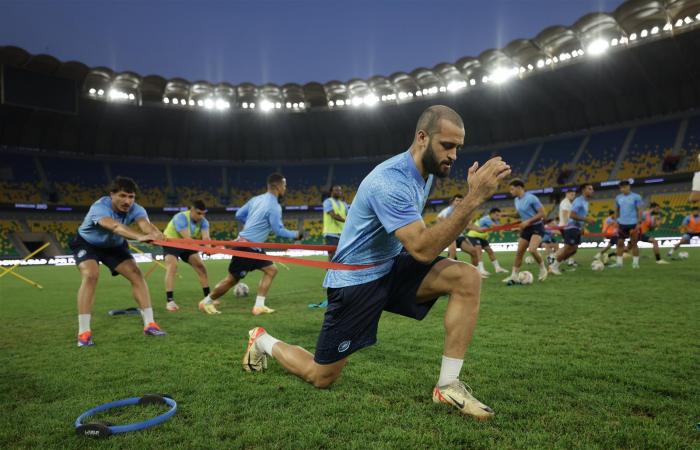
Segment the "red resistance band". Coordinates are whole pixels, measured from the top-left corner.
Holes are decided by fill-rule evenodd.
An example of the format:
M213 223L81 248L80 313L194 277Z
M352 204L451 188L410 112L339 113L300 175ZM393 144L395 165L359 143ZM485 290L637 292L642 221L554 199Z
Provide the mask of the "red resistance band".
M332 245L318 245L278 243L258 242L252 242L238 238L241 240L224 241L226 240L212 240L184 239L167 238L167 242L172 242L188 244L224 246L242 248L240 247L254 248L277 249L282 249L287 250L292 249L305 250L328 251L335 251L337 247Z
M205 243L213 243L218 242L228 246L239 247L269 248L270 244L275 246L271 248L300 249L310 249L319 250L331 248L335 250L335 246L306 245L298 244L260 243L241 241L212 241L180 239L169 239L167 240L155 240L151 242L157 245L212 254L224 254L244 258L294 264L325 269L344 270L361 270L376 266L374 265L351 265L322 261L318 261L282 256L276 256L222 248L214 248L188 243L188 241L195 241Z

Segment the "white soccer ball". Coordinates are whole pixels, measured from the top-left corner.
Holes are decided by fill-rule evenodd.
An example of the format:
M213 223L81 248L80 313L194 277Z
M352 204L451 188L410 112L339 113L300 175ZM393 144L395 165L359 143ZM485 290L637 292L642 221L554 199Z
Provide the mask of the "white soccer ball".
M243 297L248 295L249 293L249 286L244 283L240 282L234 286L234 295L237 297Z
M602 261L598 260L594 260L591 264L591 269L594 271L603 271L605 267L605 265Z
M534 260L533 256L529 255L527 255L524 260L526 264L534 264L535 260Z
M534 278L532 273L528 271L522 271L524 272L519 272L518 277L518 282L525 285L534 283L533 282Z
M684 251L683 252L679 252L678 257L681 259L687 259L689 257L689 253Z

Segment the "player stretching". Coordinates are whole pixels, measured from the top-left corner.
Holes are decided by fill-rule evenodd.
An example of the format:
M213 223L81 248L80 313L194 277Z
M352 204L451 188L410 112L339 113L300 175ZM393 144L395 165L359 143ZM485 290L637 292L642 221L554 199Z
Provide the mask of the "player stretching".
M477 267L482 277L488 276L491 274L485 270L482 258L482 250L487 253L494 267L496 273L509 273L506 269L502 268L488 242L489 233L488 229L500 224L501 209L497 208L492 208L489 213L478 219L471 225L467 233L467 237L475 249L475 258L477 263Z
M545 211L540 201L535 195L525 192L523 180L515 179L510 182L510 192L514 199L515 206L517 213L521 220L517 251L514 262L511 275L503 280L504 283L514 282L518 283L518 276L522 262L524 253L529 250L539 267L539 273L538 277L539 281L545 281L548 272L544 261L539 253L538 248L545 232L543 221L545 215Z
M661 257L658 242L655 238L646 234L657 227L661 219L661 207L656 203L651 203L649 208L642 213L641 220L639 227L639 234L638 241L645 242L652 244L655 257L657 264L670 264L669 262L661 259Z
M282 174L274 173L267 177L267 192L252 198L236 212L236 219L244 224L243 230L239 233L238 240L246 242L265 242L271 231L279 237L298 240L302 238L304 232L287 230L282 221L282 209L277 198L284 195L286 191L286 180ZM199 302L199 309L209 314L220 314L213 302L222 296L250 272L254 270L261 270L263 275L259 283L255 304L252 310L252 315L269 314L275 311L265 305L266 296L273 280L278 272L276 265L270 261L260 260L234 256L231 260L226 277L217 284L212 292ZM243 247L234 250L262 254L266 253L259 248Z
M141 310L144 326L144 334L148 336L162 336L167 334L161 330L154 320L149 291L145 280L128 249L128 244L125 238L146 242L163 238L162 234L149 220L145 209L134 201L138 187L132 179L124 177L116 177L109 190L109 196L102 197L91 206L70 246L82 279L77 298L79 326L78 347L94 345L90 326L91 312L95 297L95 292L100 270L98 262L101 262L110 269L112 276L122 274L131 284L134 297ZM136 222L142 233L133 230L127 226Z
M207 271L197 251L179 249L171 247L163 247L163 252L165 256L166 272L165 277L166 297L167 303L166 307L168 311L175 312L180 309L174 300L174 280L177 273L177 266L178 258L192 267L197 275L205 297L210 293ZM171 219L163 233L166 238L177 238L210 240L209 223L205 217L206 207L203 201L197 199L192 205L188 211L179 212Z
M573 256L577 251L580 244L584 223L594 224L594 219L587 217L589 209L589 200L592 196L594 192L593 184L585 183L580 186L581 195L574 199L568 215L568 222L562 231L562 235L564 243L564 247L557 252L556 259L549 267L550 272L556 275L562 274L559 268L561 262Z
M641 207L643 203L641 196L632 192L629 181L624 180L619 183L620 194L616 198L616 211L618 219L618 229L616 259L616 263L610 267L621 268L623 265L623 255L625 248L625 239L630 238L629 247L633 254L633 269L639 269L639 250L637 245L638 235L638 226L641 222Z
M480 169L475 162L468 171L468 194L448 218L430 227L424 224L421 213L429 195L434 176L446 177L457 157L457 151L463 144L465 132L462 120L457 113L445 106L430 106L419 118L413 142L408 150L379 164L361 183L346 222L334 262L350 264L371 264L370 268L355 271L329 270L325 278L329 303L314 355L300 347L277 340L260 327L251 329L249 343L242 362L246 371L259 371L266 367L266 356L272 356L288 371L319 388L328 387L337 379L351 354L376 342L377 327L383 310L422 320L440 296L449 295L444 324L446 331L440 376L433 391L433 401L457 408L461 413L483 420L493 416L491 408L479 402L459 379L464 356L475 327L479 308L481 279L476 268L468 264L439 256L470 222L475 210L496 192L501 180L510 173L510 168L499 157L491 159Z
M681 231L683 234L681 240L668 252L668 256L672 257L675 250L676 250L682 245L689 244L692 238L695 237L700 238L700 207L694 206L690 215L684 218L681 227Z
M331 196L325 199L323 203L323 235L325 239L325 244L337 246L343 229L347 214L348 206L346 202L342 200L343 194L341 186L336 185L332 187ZM334 251L328 251L328 260L331 261L335 253Z
M604 263L607 261L606 252L612 247L617 245L617 237L618 229L617 231L616 210L608 210L608 216L603 222L601 229L601 234L608 238L608 242L605 248L601 251L595 254L594 259L601 259Z

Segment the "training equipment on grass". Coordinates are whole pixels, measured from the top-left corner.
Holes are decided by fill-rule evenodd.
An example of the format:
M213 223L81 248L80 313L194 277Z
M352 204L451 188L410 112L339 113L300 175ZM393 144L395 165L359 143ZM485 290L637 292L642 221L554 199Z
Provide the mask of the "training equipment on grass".
M534 277L532 273L528 271L523 271L518 273L518 281L519 283L524 285L531 284L533 283Z
M164 422L174 415L177 409L177 403L173 399L166 395L147 394L141 397L135 397L111 402L100 405L85 412L76 419L75 426L77 435L95 438L107 438L113 434L123 433L140 430L154 426ZM84 424L81 422L90 416L110 409L134 405L149 405L152 404L162 404L169 405L170 409L166 412L151 419L136 423L124 425L116 425L106 422L95 422Z
M238 297L243 297L248 295L249 293L249 287L246 283L239 282L239 283L235 285L233 291L235 296Z
M535 260L534 259L531 255L527 255L524 260L525 263L528 264L534 264Z
M600 271L604 270L605 266L605 265L602 261L598 260L594 260L591 264L591 269L594 271Z
M21 262L16 264L8 269L0 267L1 272L0 274L0 278L8 274L13 276L30 285L39 289L43 289L43 286L15 272L15 269L21 265ZM22 259L22 262L26 261L34 256L39 253L51 244L47 242L40 247L39 248Z
M679 252L678 257L681 259L688 259L689 255L689 253L684 251L683 252Z
M127 315L140 314L141 310L139 308L135 307L129 307L131 308L121 309L116 309L110 310L108 311L108 315L112 316L121 315Z

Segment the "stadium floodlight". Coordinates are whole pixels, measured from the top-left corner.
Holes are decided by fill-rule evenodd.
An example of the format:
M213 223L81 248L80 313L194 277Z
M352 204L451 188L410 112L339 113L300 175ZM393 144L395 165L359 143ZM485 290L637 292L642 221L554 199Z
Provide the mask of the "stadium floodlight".
M700 12L696 14L695 19L699 21L700 21Z
M133 93L129 93L128 96L129 100L133 100L131 101L135 100L135 95Z
M277 109L281 109L282 108L282 104L280 102L276 102L275 104L275 108Z
M613 38L610 43L613 47L618 45L619 43L619 42L618 38Z
M651 32L650 30L651 35L655 35L659 33L660 30L658 26L654 26L653 28L652 26Z
M204 107L207 109L212 109L214 106L214 102L212 99L208 98L204 101Z
M364 104L370 107L374 106L379 102L379 98L375 95L374 94L370 94L364 97Z
M306 106L304 102L300 102L299 104L299 108L301 109L305 109Z
M409 98L413 98L414 94L414 93L409 91L407 94ZM416 91L416 96L421 96L420 91L418 91L417 93Z
M685 24L689 24L692 23L692 18L688 16L687 16L683 19Z
M202 107L204 107L204 101L200 99L200 100L197 101L197 106Z
M550 65L552 64L552 60L551 58L547 58L545 61L545 65L549 66Z
M241 106L242 106L243 109L248 109L249 106L247 102L243 102Z
M649 32L648 31L647 29L642 29L640 33L640 37L642 38L646 38L647 37Z
M256 105L254 102L252 102L249 104L249 108L254 109L255 109Z
M89 90L89 94L94 95L95 95L97 91L96 90L95 88L90 88Z
M543 59L539 59L536 64L537 68L541 69L542 68L545 66L545 61Z
M683 21L682 19L678 19L675 23L675 27L679 27L683 25Z
M514 67L512 68L501 67L495 70L488 76L484 82L492 81L497 84L501 84L507 81L512 78L518 74L518 69Z
M290 102L286 102L285 106L287 109L292 108L292 103Z
M471 86L475 86L476 84L476 80L472 78L473 79L470 79L469 83Z
M629 37L629 41L635 41L637 38L637 34L635 33L631 33Z
M443 93L446 92L446 87L442 86L439 87L439 92Z
M364 102L363 98L361 97L352 97L351 99L352 105L357 107L358 106L362 105Z
M168 97L164 97L162 101L163 101L164 104L169 104L170 102L169 98Z
M624 45L628 44L629 40L628 37L624 36L620 38L620 43L621 45L625 44Z
M195 106L195 101L192 99L189 100L189 105L191 106Z
M464 81L451 81L447 86L447 91L452 92L456 92L466 87L467 83Z
M672 30L673 29L673 25L669 22L668 22L664 25L663 30L667 32Z
M104 91L103 89L99 89L97 92L97 95L100 96L104 95Z
M482 79L482 83L488 83L489 79L489 77L487 76L483 76Z
M398 99L401 100L405 100L403 99L407 98L407 93L402 91L401 90L398 94Z
M601 39L596 39L589 44L587 48L588 53L594 56L600 55L604 53L608 50L609 46L608 41Z
M267 112L274 108L274 103L273 103L266 99L265 99L261 101L260 106L260 107L262 111Z
M337 100L336 101L336 105L339 106L345 106L345 101L343 99L339 99Z

